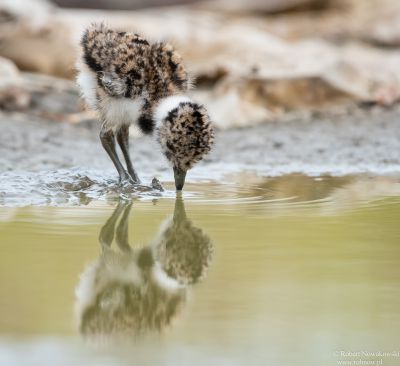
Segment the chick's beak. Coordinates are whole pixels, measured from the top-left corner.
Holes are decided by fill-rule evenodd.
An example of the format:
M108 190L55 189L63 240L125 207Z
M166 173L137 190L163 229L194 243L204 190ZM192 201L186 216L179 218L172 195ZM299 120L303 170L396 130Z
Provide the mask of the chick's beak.
M186 171L180 169L176 167L174 167L174 176L176 189L177 191L181 191L185 183Z

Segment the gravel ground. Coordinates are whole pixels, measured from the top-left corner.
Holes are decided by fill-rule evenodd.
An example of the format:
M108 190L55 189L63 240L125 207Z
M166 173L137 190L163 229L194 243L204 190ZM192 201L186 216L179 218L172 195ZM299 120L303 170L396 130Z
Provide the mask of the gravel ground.
M293 119L289 121L264 124L256 127L218 131L216 138L216 145L211 154L193 172L213 178L213 174L247 170L255 170L264 175L276 175L293 172L302 172L308 174L330 173L336 175L351 173L368 172L380 174L400 171L400 112L396 110L378 111L371 110L351 116L313 118L309 119ZM2 131L0 135L0 171L32 171L77 168L113 171L113 167L101 146L98 137L98 125L91 122L78 126L65 123L46 121L20 114L0 116ZM156 143L149 137L132 138L131 145L134 162L139 172L152 175L162 174L170 170L166 161L161 155Z

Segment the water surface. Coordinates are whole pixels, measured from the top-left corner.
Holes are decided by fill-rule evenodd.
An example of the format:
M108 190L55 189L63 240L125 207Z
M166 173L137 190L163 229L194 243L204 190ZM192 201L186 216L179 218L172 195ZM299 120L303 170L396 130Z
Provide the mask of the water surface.
M212 182L187 185L182 201L169 193L131 201L114 195L108 200L84 200L85 205L49 207L5 207L0 209L0 289L0 365L82 365L122 365L141 364L164 365L267 365L337 365L340 360L353 358L339 357L337 351L397 351L400 332L400 228L400 185L397 177L346 176L313 178L298 174L273 178L265 178L248 174L226 178L225 185ZM397 365L400 358L384 357L384 365Z

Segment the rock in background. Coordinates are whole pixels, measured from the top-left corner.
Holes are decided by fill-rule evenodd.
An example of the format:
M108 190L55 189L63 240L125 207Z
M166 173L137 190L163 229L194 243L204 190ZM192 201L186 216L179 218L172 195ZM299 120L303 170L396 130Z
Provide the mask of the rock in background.
M73 79L75 59L79 53L79 38L84 28L93 21L106 21L110 26L139 32L151 39L167 39L173 42L183 55L197 83L197 88L193 91L194 97L206 103L217 126L223 128L248 125L285 118L293 114L340 109L344 106L376 105L391 106L400 99L400 26L400 5L397 0L266 0L231 1L219 0L191 5L149 9L137 11L83 10L63 9L42 0L29 1L29 5L21 0L3 0L0 4L0 55L12 60L19 69ZM80 104L75 101L74 119L79 115ZM43 110L51 109L51 103L42 103Z
M30 101L29 95L23 86L23 81L20 73L17 67L10 60L0 57L0 109L13 110L25 109L28 105Z
M320 9L330 4L332 0L245 0L247 1L239 0L212 0L203 2L212 9L217 9L225 11L241 11L245 12L252 11L256 12L275 13L290 11L309 10Z
M200 0L53 0L56 4L63 7L76 8L83 8L106 9L135 10L137 9L144 8L161 6L181 4L185 4L194 3Z

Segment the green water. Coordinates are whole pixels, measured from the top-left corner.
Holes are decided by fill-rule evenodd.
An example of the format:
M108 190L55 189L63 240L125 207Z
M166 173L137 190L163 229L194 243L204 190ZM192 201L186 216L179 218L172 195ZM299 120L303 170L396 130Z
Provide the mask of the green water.
M141 364L164 365L336 365L341 361L361 358L340 356L339 351L399 352L400 326L400 191L398 179L381 177L310 178L300 175L266 179L248 175L237 177L223 186L216 183L189 185L182 201L166 198L116 202L91 202L90 206L0 208L0 365L126 365ZM362 356L361 360L383 360L383 365L399 365L400 357L392 356Z

